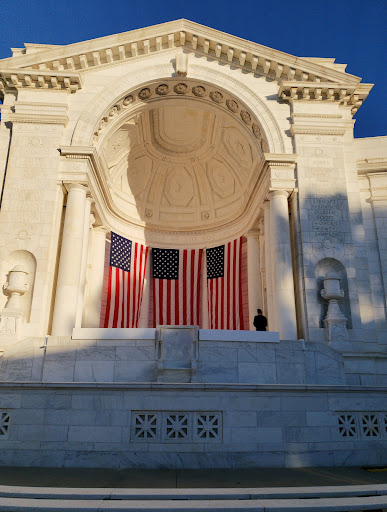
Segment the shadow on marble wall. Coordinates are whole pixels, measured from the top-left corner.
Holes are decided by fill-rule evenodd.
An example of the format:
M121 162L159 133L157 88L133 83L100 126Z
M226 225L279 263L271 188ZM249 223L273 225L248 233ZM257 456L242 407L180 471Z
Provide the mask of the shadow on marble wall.
M155 382L159 381L160 353L155 340L74 340L70 338L49 337L46 344L44 338L29 338L5 348L1 362L0 381L86 382ZM195 382L200 383L278 384L303 384L340 385L345 384L344 364L342 355L326 345L317 343L304 343L300 341L282 341L278 343L260 343L216 341L202 341L198 342L198 353L195 365ZM177 371L174 382L187 382L187 376L180 378Z

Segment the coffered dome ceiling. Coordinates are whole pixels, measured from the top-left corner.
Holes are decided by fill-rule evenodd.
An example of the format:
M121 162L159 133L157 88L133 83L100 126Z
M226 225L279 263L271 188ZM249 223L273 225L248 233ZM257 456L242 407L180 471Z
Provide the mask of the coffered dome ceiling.
M144 88L129 96L113 107L101 123L95 138L102 138L102 155L108 170L110 189L113 202L119 210L135 222L141 221L148 227L172 230L201 230L232 221L242 213L253 190L254 171L261 159L266 143L259 125L243 106L223 92L211 90L201 85L178 82L160 84ZM109 134L100 134L110 125ZM129 106L127 115L123 116L122 111Z

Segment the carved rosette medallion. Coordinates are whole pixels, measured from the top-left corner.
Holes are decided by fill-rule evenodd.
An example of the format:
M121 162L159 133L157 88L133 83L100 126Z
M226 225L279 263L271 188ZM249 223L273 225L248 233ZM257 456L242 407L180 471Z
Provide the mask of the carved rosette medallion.
M133 96L131 95L129 95L125 97L122 104L126 107L127 106L133 102Z
M252 128L253 133L254 135L257 139L261 138L261 132L259 126L255 123L253 123Z
M210 94L210 98L216 103L221 103L223 100L223 95L221 92L217 91L212 91Z
M156 89L156 94L160 95L161 96L167 95L169 91L169 86L166 84L160 84Z
M251 115L245 110L241 110L240 114L241 118L245 124L246 123L248 126L251 122Z
M114 117L118 112L118 106L116 105L114 106L113 106L109 112L109 116L112 117Z
M192 88L192 91L194 95L198 97L202 97L206 96L207 93L205 87L199 85Z
M152 92L150 88L143 88L138 94L139 98L142 100L146 100L150 98L152 94Z
M237 112L239 108L238 103L234 100L226 100L226 104L228 108L231 112L235 113Z
M182 95L187 93L188 91L188 86L184 83L177 83L179 84L175 85L174 90L176 93Z

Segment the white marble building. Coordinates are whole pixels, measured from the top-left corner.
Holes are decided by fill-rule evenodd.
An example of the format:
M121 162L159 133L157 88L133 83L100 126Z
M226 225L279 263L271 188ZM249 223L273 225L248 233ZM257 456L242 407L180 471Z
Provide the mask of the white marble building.
M145 467L218 467L366 464L382 464L387 435L386 387L387 383L387 137L353 139L354 115L372 88L329 58L298 58L182 19L156 26L65 46L28 44L0 62L1 125L0 136L1 211L0 216L0 342L0 462L15 465ZM152 320L152 278L148 267L139 329L103 329L111 231L152 248L211 248L243 236L242 293L245 331L209 330L205 277L200 299L201 317L199 328L155 329ZM257 307L267 315L270 333L249 332Z

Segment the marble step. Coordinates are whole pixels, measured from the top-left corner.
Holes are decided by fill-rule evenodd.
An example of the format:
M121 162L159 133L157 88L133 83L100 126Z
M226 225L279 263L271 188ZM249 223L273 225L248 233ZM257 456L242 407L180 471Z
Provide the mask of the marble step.
M226 500L276 499L305 498L320 498L376 496L387 496L387 484L369 484L367 485L329 486L309 487L285 487L263 488L134 488L68 488L46 487L0 486L0 498L31 498L65 500Z
M123 511L134 512L184 512L188 511L201 512L207 511L242 512L246 511L265 512L346 512L372 511L377 512L387 510L387 496L369 496L367 497L319 498L305 499L267 499L257 500L253 499L243 500L228 499L218 500L136 500L70 500L48 499L12 498L0 498L0 512L39 512L43 511L50 512L119 512Z

